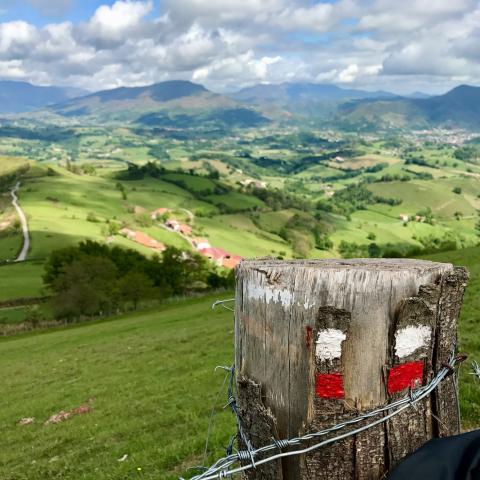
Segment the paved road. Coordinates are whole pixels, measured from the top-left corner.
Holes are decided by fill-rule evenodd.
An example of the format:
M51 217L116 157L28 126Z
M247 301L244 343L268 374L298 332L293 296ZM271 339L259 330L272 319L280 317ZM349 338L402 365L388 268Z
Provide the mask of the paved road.
M28 251L30 246L30 237L28 227L27 219L24 212L20 206L18 202L18 198L16 194L20 186L20 181L15 186L11 191L12 203L16 210L20 219L21 223L24 240L22 249L15 261L18 262L26 260Z

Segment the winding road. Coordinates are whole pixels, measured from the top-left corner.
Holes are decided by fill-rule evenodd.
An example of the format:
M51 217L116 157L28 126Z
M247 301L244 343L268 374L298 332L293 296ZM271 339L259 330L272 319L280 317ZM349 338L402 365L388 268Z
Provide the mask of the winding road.
M24 240L22 249L15 261L17 262L26 261L27 255L30 245L30 238L27 220L26 216L19 204L18 201L17 193L20 186L20 182L18 182L11 191L12 200L12 204L15 208L17 212L20 219L22 228L23 236Z

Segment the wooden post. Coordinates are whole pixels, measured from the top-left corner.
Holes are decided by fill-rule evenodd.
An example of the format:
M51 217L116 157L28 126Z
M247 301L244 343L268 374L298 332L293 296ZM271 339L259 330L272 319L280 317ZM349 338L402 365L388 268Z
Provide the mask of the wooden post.
M297 261L259 260L242 261L237 268L235 337L238 403L244 427L254 447L270 444L275 439L287 439L312 431L320 430L404 396L410 388L425 384L449 357L456 342L456 326L468 274L465 269L446 264L419 260L375 259ZM403 458L434 436L452 435L460 431L454 378L450 376L434 394L386 423L302 457L292 457L247 471L246 479L380 479Z

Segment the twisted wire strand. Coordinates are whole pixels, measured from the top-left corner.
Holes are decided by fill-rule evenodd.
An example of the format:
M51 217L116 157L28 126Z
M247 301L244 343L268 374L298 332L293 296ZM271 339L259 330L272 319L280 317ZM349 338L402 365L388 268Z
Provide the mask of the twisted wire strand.
M472 367L473 372L471 374L476 376L479 380L480 378L480 366L476 361L472 361L471 365Z
M216 300L212 305L212 310L214 309L219 305L226 310L233 312L234 312L234 309L230 307L227 306L226 303L235 302L235 300L233 297L232 299L220 300Z
M377 425L384 423L405 410L413 406L432 392L453 371L454 367L465 359L452 353L448 362L441 368L433 379L426 385L412 390L404 397L387 405L335 425L326 429L290 439L275 440L272 444L255 449L251 445L244 433L235 400L231 402L230 400L233 396L233 387L234 367L231 368L231 378L230 382L232 395L229 394L229 404L237 417L237 422L240 437L247 447L247 450L236 452L218 460L201 474L195 476L190 480L210 480L226 478L247 470L285 457L304 454L348 437L360 433ZM338 435L302 449L287 451L282 450L289 447L301 445L305 441L316 439L384 413L391 411L383 416L363 426ZM260 454L266 453L274 450L280 450L280 452L267 457L255 460ZM250 461L236 468L231 468L235 463Z

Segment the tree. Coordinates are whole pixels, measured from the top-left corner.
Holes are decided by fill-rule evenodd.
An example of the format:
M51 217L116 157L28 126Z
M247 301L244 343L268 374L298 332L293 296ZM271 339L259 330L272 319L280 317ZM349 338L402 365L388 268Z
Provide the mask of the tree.
M154 280L155 284L164 288L168 291L175 295L184 293L185 291L201 284L205 285L207 283L208 271L207 259L199 255L185 252L169 245L163 253L161 261L156 268L154 268L156 277Z
M457 194L461 194L462 192L462 191L461 187L456 186L456 188L455 186L452 190L453 193Z
M51 287L54 292L53 304L56 315L69 320L85 316L91 316L112 313L118 306L118 293L117 270L114 263L108 259L84 255L64 267L61 272L52 283Z
M382 250L379 246L379 245L373 242L368 245L368 256L371 258L377 258L381 257L382 254Z
M120 294L123 300L128 302L132 302L134 310L137 310L139 301L145 298L153 296L155 289L152 281L145 273L139 272L133 272L121 278L119 282L119 288Z

